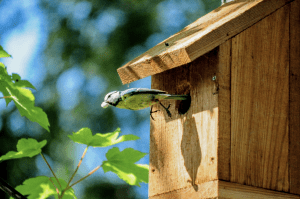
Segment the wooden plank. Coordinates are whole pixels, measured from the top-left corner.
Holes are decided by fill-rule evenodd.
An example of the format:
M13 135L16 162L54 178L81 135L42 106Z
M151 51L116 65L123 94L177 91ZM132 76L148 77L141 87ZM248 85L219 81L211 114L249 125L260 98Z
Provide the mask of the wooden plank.
M178 102L170 101L171 105L170 110L173 118L169 118L161 106L155 105L153 110L161 110L153 114L155 121L151 121L150 128L150 163L149 186L149 195L150 197L181 189L192 185L195 190L199 189L198 185L202 183L217 179L217 147L218 125L218 95L213 94L216 88L215 83L212 78L216 73L218 62L218 49L215 49L204 56L187 65L152 76L152 88L157 89L164 90L169 93L176 94L190 93L192 99L189 111L183 115L179 115L177 109ZM169 102L163 102L166 107Z
M237 183L226 182L224 181L215 180L213 181L203 183L198 186L199 187L198 191L195 191L192 186L186 187L182 189L169 192L160 195L150 196L149 199L186 199L184 198L193 199L209 199L213 198L226 199L254 199L252 198L259 199L299 199L300 196L282 192L268 190L266 189L249 186L237 184Z
M300 194L300 133L300 1L296 0L290 4L290 66L289 83L290 111L289 120L290 146L289 154L290 164L290 193Z
M211 198L217 198L218 196L218 184L219 184L217 180L213 181L211 181L204 183L200 184L197 191L194 190L193 186L190 186L182 188L182 189L169 192L158 195L150 196L149 199L186 199L186 198L190 199Z
M231 180L229 181L280 191L289 191L288 159L289 143L288 125L289 105L289 6L287 5L278 10L274 13L233 38L232 43L232 63L231 108Z
M230 179L230 170L231 136L231 43L231 39L224 43L219 46L219 57L217 77L216 81L218 85L218 95L219 117L219 126L218 124L219 129L218 140L218 156L217 160L218 164L218 175L220 180L224 180L229 181Z
M292 0L278 0L274 1L266 0L238 0L226 4L213 11L186 27L182 30L131 61L118 69L118 73L121 79L123 84L126 84L151 75L157 74L162 72L188 63L203 55L221 44L227 40L261 20L286 4ZM165 47L165 41L170 45Z
M218 198L223 199L221 198L232 199L254 199L252 198L259 199L289 199L287 198L294 199L299 199L300 197L300 196L294 195L292 194L275 191L268 190L266 189L249 186L237 184L238 183L232 183L223 181L219 181L219 193Z

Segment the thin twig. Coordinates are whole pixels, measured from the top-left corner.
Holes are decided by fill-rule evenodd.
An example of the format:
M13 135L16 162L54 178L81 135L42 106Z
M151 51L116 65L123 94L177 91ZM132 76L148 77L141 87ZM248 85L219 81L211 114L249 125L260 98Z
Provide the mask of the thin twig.
M76 169L70 179L67 185L67 188L71 182L72 181L80 166L84 157L85 157L88 147L88 145L85 149L79 162Z
M6 98L10 98L12 96L2 96L4 97L0 97L0 99Z
M65 192L66 191L72 186L69 186L69 185L75 176L75 175L77 172L82 162L82 161L86 154L88 147L88 145L85 149L79 162L76 169L72 175L66 187L62 192L61 196L62 198Z
M66 188L66 190L70 188L76 184L80 182L88 177L98 170L101 166L100 164L99 166L98 166L89 173L84 177L74 183L69 187Z
M51 171L53 175L57 181L61 189L62 189L62 187L58 179L55 174L50 165L47 161L45 157L44 157L42 153L40 153L42 157L48 166Z
M89 173L84 177L74 183L70 186L68 186L62 191L61 198L62 198L65 192L73 186L82 181L88 177L96 171L102 166L100 165L98 166Z
M58 199L59 197L59 190L49 176L49 179L53 185L56 189L57 195L58 193Z

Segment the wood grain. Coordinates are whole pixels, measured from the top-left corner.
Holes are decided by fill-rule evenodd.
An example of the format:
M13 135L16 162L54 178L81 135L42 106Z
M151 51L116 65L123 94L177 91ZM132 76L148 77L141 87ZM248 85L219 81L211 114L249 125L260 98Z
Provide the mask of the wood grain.
M149 199L186 199L184 198L193 199L210 198L210 199L214 198L218 198L218 184L219 184L217 180L213 181L212 181L200 184L198 187L198 191L195 191L192 186L187 187L177 190L162 194L158 195L150 196Z
M254 187L250 186L242 185L235 183L227 182L223 181L219 181L218 187L219 193L218 198L223 199L242 199L289 199L287 198L294 199L299 199L300 197L300 196L294 195L292 194L275 191L273 191L261 188Z
M169 118L164 110L159 106L154 106L153 110L161 110L154 114L155 121L151 121L150 128L150 159L149 194L150 197L181 189L187 187L191 187L195 190L198 190L201 183L217 179L217 148L218 126L218 95L214 95L216 87L215 82L211 79L216 73L218 62L218 49L215 49L204 56L187 65L152 76L152 88L164 90L173 94L186 94L190 93L192 99L189 111L183 115L179 115L176 107L178 102L172 101L163 103L166 107L171 102L171 108L172 118Z
M231 121L231 180L229 181L280 191L289 191L288 159L289 155L289 136L288 132L289 98L289 6L287 5L241 33L232 39L232 50Z
M218 60L219 58L217 73L218 95L219 118L218 125L218 156L217 160L218 168L218 179L230 181L230 167L231 145L231 46L232 40L230 39L224 43L219 46L219 55Z
M210 199L214 198L225 199L254 199L299 199L300 197L292 194L275 191L250 186L242 185L235 183L228 182L216 180L212 181L206 182L199 185L199 190L195 191L192 187L187 187L179 190L173 191L159 195L151 196L150 195L149 199L187 199L185 198L192 199Z
M290 61L289 84L289 99L290 97L289 105L290 109L289 122L290 144L289 156L290 162L290 192L296 194L300 194L300 1L296 0L290 4Z
M173 94L190 94L192 99L190 110L184 115L178 114L179 101L164 102L165 107L171 102L172 119L168 117L165 111L158 105L154 105L154 110L160 110L154 114L155 121L151 121L150 128L150 166L149 199L174 198L300 198L300 100L300 0L295 0L279 9L209 52L189 63L169 70L167 62L156 61L163 72L153 75L152 80L152 88L164 90ZM213 76L217 77L215 81L211 80Z
M151 75L157 74L170 69L189 63L213 49L232 37L256 23L291 1L292 0L278 0L274 1L266 0L238 0L223 5L217 9L202 17L172 36L118 69L118 73L121 79L123 84L126 84ZM166 41L170 46L165 46Z

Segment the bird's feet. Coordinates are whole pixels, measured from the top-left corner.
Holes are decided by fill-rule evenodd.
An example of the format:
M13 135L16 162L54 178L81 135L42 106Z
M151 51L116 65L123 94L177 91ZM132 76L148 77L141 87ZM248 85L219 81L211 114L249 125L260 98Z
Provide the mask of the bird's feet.
M151 119L155 121L152 115L152 113L158 112L160 110L152 111L153 106L151 106L150 115L151 118L153 118Z
M171 117L171 113L170 113L169 109L171 105L170 103L169 106L167 108L160 102L159 102L161 106L165 109L169 117Z

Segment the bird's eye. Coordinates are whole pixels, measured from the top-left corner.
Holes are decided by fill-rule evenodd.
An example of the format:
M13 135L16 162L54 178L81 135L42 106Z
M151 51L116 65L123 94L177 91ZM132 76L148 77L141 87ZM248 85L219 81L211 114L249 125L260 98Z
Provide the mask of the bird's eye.
M105 96L104 101L108 101L106 100L112 95L110 94L109 94Z

